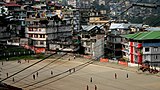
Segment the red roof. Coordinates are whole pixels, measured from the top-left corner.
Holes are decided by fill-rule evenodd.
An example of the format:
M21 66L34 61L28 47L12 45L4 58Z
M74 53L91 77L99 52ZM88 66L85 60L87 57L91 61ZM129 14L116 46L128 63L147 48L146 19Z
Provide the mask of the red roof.
M8 3L3 6L9 6L7 7L12 6L17 6L18 7L19 6L20 8L21 5L14 3Z

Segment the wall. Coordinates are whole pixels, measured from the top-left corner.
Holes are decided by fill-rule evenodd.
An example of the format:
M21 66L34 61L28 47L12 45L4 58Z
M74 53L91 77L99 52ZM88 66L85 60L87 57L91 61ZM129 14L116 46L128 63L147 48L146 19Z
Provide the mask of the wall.
M98 59L104 55L104 38L102 34L100 37L96 37L98 38L95 43L92 44L92 50L93 52L92 51L93 55L92 58L97 59Z

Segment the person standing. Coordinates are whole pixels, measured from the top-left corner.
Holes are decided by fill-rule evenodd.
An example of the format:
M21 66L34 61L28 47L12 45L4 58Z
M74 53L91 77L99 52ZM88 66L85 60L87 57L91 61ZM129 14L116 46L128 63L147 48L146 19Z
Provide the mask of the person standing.
M35 75L33 73L33 78L35 81Z
M74 58L75 60L75 56L74 54Z
M87 90L89 90L89 86L87 84Z
M38 71L36 74L38 78Z
M127 80L129 76L128 77L128 72L126 78L127 76Z
M117 74L115 72L115 79L117 79Z
M14 82L15 81L14 78L14 76L12 80Z
M6 74L8 78L8 73L6 73Z
M92 84L92 78L91 76L90 81Z
M95 84L95 90L97 90L97 86Z
M51 75L53 75L53 71L51 71Z

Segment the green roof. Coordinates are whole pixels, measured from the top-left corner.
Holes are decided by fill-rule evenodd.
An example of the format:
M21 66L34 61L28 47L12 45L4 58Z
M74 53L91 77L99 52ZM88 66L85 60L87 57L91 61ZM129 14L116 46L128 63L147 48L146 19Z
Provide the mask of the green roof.
M135 40L147 40L160 39L160 31L152 31L150 32L139 32L134 34L122 35L122 37Z

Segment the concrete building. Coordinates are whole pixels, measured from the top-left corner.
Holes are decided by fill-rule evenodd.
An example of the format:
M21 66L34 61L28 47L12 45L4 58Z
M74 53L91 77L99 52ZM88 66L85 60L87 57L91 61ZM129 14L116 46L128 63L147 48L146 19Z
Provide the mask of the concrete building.
M125 47L126 45L130 48L126 48L124 47L123 52L123 54L124 52L123 57L129 58L129 61L132 63L136 63L141 64L147 62L152 66L160 66L160 41L159 43L160 37L159 39L160 35L160 32L158 31L152 31L150 32L141 32L133 34L123 35L122 36L124 39L123 40Z
M141 30L142 26L142 24L138 24L122 23L111 23L110 27L106 34L105 41L105 56L109 58L121 58L122 56L122 43L121 45L122 39L120 35L123 35L136 32Z
M93 59L98 59L102 57L103 57L104 53L104 38L105 32L103 26L104 25L91 25L89 26L84 26L82 27L83 29L81 33L81 41L82 45L84 48L84 53L91 56Z

